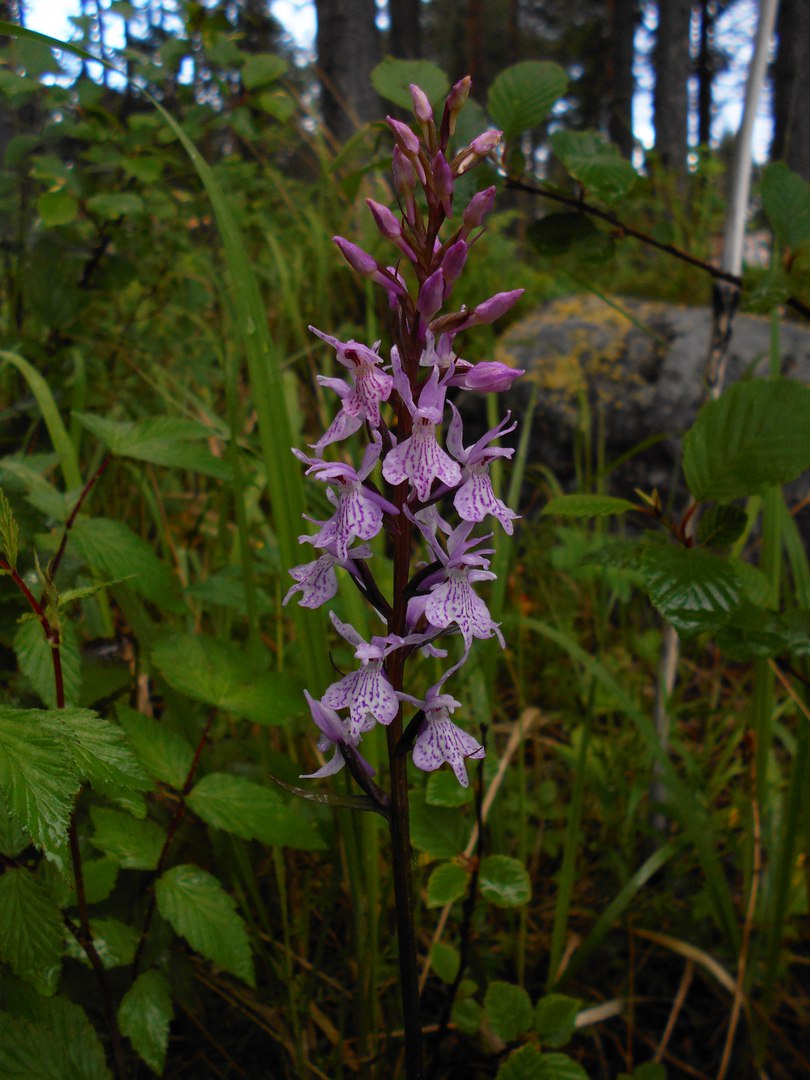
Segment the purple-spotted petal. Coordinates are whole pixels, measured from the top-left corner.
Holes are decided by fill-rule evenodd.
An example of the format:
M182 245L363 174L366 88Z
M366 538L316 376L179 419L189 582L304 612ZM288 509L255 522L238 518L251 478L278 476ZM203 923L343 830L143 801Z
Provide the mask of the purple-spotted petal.
M338 558L326 552L314 561L294 567L289 571L296 583L288 591L283 600L283 605L287 604L294 594L300 592L299 606L313 609L318 607L335 596L338 588L337 576L334 568Z
M468 476L456 493L454 500L455 508L462 519L469 522L480 522L489 514L495 516L501 523L506 533L512 536L514 529L512 522L519 516L494 495L487 464L480 464L468 471Z
M484 747L450 720L445 709L427 717L413 747L413 759L414 765L424 771L433 772L446 762L450 765L459 783L464 787L469 787L469 781L465 763L467 758L481 759L485 756Z
M425 606L424 612L430 624L438 628L447 629L454 624L461 630L466 650L471 647L473 638L486 639L495 634L504 648L505 644L498 626L492 619L486 604L472 589L466 568L448 570L446 580L433 588Z

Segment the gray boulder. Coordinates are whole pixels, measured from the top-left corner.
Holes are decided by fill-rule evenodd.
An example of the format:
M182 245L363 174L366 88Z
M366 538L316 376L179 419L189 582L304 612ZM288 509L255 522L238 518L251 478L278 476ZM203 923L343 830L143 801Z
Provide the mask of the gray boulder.
M589 420L594 454L598 437L604 438L604 457L608 465L652 437L665 432L666 439L642 451L610 475L609 488L613 493L630 495L634 487L659 488L664 497L676 495L681 434L690 427L706 397L704 378L711 328L710 307L695 308L624 297L605 302L593 296L581 295L552 301L513 326L501 337L495 358L527 371L512 387L505 402L517 417L523 415L532 383L539 390L531 441L530 463L547 465L568 489L574 480L573 449L575 429ZM738 314L734 321L725 385L745 376L769 374L769 319ZM810 329L805 325L783 321L780 328L781 373L810 384Z

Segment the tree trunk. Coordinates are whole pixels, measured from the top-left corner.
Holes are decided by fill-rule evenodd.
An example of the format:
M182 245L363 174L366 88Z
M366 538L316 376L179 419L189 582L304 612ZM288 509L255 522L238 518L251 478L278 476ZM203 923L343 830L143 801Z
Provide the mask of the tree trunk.
M774 131L770 157L784 160L787 165L806 180L810 182L810 110L807 99L810 82L810 0L782 0L777 21L778 48L773 67L773 97Z
M390 50L392 55L399 58L418 59L422 58L421 43L420 14L421 0L389 0L388 6L390 21Z
M371 85L370 72L380 58L379 39L375 21L376 11L374 0L316 0L318 72L321 88L321 108L325 126L341 143L346 141L361 123L380 116L380 102Z
M658 0L658 25L654 55L655 73L654 109L655 149L663 165L681 174L685 173L688 129L688 81L691 71L690 42L691 0Z
M625 157L630 158L633 151L633 120L632 107L635 84L633 72L634 52L634 37L636 25L636 9L635 0L608 0L608 22L610 39L607 74L609 103L608 132L610 139L617 144Z
M709 147L710 143L712 111L712 87L715 68L714 43L714 29L717 12L716 0L700 0L700 34L696 67L698 86L698 145Z

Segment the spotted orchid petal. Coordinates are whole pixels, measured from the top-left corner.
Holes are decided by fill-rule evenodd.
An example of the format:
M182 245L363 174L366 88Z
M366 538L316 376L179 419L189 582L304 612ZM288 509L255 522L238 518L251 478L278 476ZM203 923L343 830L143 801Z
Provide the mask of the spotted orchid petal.
M486 639L495 635L504 648L505 642L498 624L494 622L484 601L474 592L470 579L470 572L464 567L446 570L446 580L434 586L425 604L424 613L429 623L440 629L448 629L453 625L457 626L463 636L466 650L471 647L473 638Z

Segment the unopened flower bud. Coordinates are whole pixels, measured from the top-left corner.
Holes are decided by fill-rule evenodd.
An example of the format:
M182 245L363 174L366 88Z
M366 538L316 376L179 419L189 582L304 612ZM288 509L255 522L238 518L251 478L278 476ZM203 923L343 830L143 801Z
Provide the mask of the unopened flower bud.
M410 84L409 88L413 103L413 112L420 124L426 125L433 120L433 112L429 100L423 90L415 84Z
M405 124L389 116L387 116L386 121L394 134L398 144L407 156L413 158L417 157L420 149L420 143L418 138L411 128Z
M483 361L474 365L465 373L463 385L467 389L485 393L490 392L500 393L506 391L516 379L525 373L525 369L512 368L498 361Z
M482 225L486 217L490 212L494 204L496 188L492 186L475 194L462 214L463 232L467 234L474 229Z
M479 324L488 324L495 321L512 308L526 290L520 289L497 293L475 307L470 317L471 321L468 325Z
M501 131L490 129L475 138L470 145L470 150L474 153L483 157L487 155L498 146L503 136Z
M402 230L400 222L391 210L369 198L366 202L373 216L378 229L383 236L387 239L396 241L401 235Z
M448 289L453 285L460 275L466 261L468 250L468 245L463 239L459 239L447 249L442 264L442 272Z
M345 259L356 272L364 276L371 276L379 271L379 266L372 256L355 244L339 236L334 236L333 240L339 248Z
M458 115L468 98L471 86L471 77L467 75L457 82L452 88L446 100L446 111L448 115L449 125L449 134L452 135L455 130L455 122Z
M442 270L438 269L425 280L420 289L417 304L417 310L426 318L431 318L439 309L443 303L445 283Z
M454 182L452 172L443 154L440 150L436 155L433 162L433 177L436 192L445 214L449 217L452 212L452 203Z

